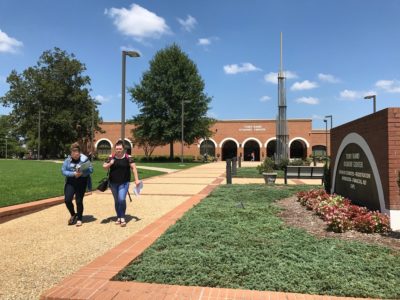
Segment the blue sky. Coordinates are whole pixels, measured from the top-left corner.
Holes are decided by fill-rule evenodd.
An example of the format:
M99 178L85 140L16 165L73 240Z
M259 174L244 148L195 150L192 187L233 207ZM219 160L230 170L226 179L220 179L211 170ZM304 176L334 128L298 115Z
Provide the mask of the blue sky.
M62 1L46 0L0 0L0 96L9 90L5 80L13 69L21 72L28 67L35 65L43 51L57 47L74 54L87 68L86 74L91 77L91 95L101 102L100 113L105 121L119 121L121 96L121 50L126 49L140 52L141 58L128 58L126 83L128 87L140 81L143 72L149 68L149 62L157 51L173 43L177 43L197 65L205 84L205 92L213 98L209 115L218 119L275 119L277 112L277 96L276 73L279 69L280 32L283 32L284 67L287 79L287 118L313 118L313 128L324 128L323 116L332 114L334 126L339 125L371 113L372 101L362 99L367 94L377 94L377 110L399 106L400 88L400 0L341 0L335 1L313 0L272 1L206 0L133 1L77 0ZM139 112L127 95L127 118ZM0 106L0 114L7 114L10 110Z

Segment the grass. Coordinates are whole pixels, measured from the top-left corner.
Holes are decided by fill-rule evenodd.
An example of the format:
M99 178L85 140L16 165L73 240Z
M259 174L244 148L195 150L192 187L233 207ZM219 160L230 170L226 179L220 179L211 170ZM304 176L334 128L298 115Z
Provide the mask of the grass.
M302 230L286 226L277 215L279 208L273 204L275 200L289 196L302 189L310 188L303 186L233 185L220 187L187 213L136 260L119 274L115 279L169 284L233 288L358 297L399 298L400 292L400 252L388 248L330 238L317 238ZM244 209L237 204L241 200L244 205Z
M61 173L62 164L58 163L41 161L4 160L3 160L0 160L0 207L14 205L62 195L64 186L65 178ZM93 187L96 187L100 179L106 176L106 172L102 167L102 162L94 162L94 172L92 177ZM146 178L158 175L165 174L162 172L150 170L138 169L140 179Z
M237 168L237 175L236 175L232 177L245 178L263 178L262 174L259 174L258 170L254 167L243 167L241 168ZM277 178L284 178L284 171L282 170L276 170L278 171L273 171L277 173Z
M177 169L185 169L190 168L196 166L198 166L203 163L195 162L184 162L183 164L180 162L137 162L136 165L139 166L158 167L162 168Z

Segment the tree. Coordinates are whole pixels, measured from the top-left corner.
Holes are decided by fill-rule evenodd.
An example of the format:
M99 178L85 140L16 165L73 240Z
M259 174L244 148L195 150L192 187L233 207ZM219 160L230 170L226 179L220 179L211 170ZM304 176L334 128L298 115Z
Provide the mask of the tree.
M173 147L174 141L181 141L181 131L182 101L185 101L184 106L184 143L191 144L197 139L211 136L212 132L209 129L213 121L212 119L206 116L211 98L204 93L204 83L198 72L197 67L181 49L175 44L170 46L157 52L154 57L150 62L150 69L144 73L141 82L128 90L132 97L132 101L138 104L140 113L132 119L135 125L133 132L134 139L144 139L148 142L157 143L157 146L170 144L170 160L174 157Z
M7 79L9 90L0 100L3 105L12 107L11 122L18 133L25 138L28 148L37 149L39 132L39 111L40 113L40 154L44 157L50 156L54 157L61 156L67 151L68 145L75 141L86 141L91 135L92 117L95 130L101 130L98 124L100 120L97 109L98 104L89 94L90 78L82 74L86 69L85 65L75 58L74 54L70 54L58 48L43 52L36 66L29 67L20 74L13 70Z
M0 115L0 157L5 158L7 153L7 158L16 157L20 157L24 155L24 150L21 146L21 142L20 138L14 129L10 121L11 117L6 115Z

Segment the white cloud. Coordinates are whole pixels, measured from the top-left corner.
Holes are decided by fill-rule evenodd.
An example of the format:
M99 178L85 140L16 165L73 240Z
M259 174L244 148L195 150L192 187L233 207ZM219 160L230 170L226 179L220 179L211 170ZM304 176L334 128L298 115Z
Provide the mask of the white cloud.
M312 82L308 80L306 80L302 82L296 82L292 85L290 89L293 91L308 90L313 89L319 86L318 85L316 82Z
M207 38L200 38L199 40L198 38L198 42L197 44L199 45L206 46L211 44L211 39Z
M319 104L319 100L318 98L310 97L303 97L296 99L297 104L298 103L302 103L311 105L315 105Z
M344 100L356 100L363 99L365 96L370 95L375 95L377 94L376 91L359 91L344 89L346 90L344 90L340 92L340 98Z
M181 25L183 30L190 32L193 30L197 23L197 20L193 17L190 15L189 14L185 20L179 18L177 19L178 21Z
M270 72L264 76L264 80L267 82L275 84L278 84L278 73L276 72ZM291 71L284 71L284 75L286 79L293 79L298 77L296 73Z
M0 54L1 52L6 53L15 53L17 52L19 48L23 46L23 43L14 38L10 37L4 32L0 29Z
M261 102L266 102L272 99L271 98L270 96L262 96L260 99Z
M97 95L93 98L95 98L95 100L101 103L109 102L110 101L110 97L108 97L100 95Z
M249 63L242 63L241 66L237 64L226 65L223 67L226 74L235 74L244 72L261 71L261 69L254 66L253 64Z
M163 18L158 16L154 13L136 4L132 4L129 9L123 8L120 9L116 8L106 9L105 14L112 18L114 24L121 33L125 35L133 37L136 41L141 41L146 38L158 38L164 34L170 33L170 29Z
M340 79L330 74L326 74L320 73L318 75L318 79L321 81L331 83L336 83L340 82Z
M385 92L394 93L400 93L400 81L396 80L380 80L375 83L375 85L376 87L381 89L385 91Z

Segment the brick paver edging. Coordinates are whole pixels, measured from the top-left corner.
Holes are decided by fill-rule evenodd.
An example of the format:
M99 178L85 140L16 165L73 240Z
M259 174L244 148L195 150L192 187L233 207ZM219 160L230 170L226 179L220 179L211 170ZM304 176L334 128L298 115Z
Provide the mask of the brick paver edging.
M367 300L367 298L350 298L327 296L307 295L292 293L261 291L243 290L220 288L201 287L170 285L134 282L127 282L111 281L111 279L136 258L157 239L187 211L197 204L219 185L224 181L224 177L219 177L201 191L174 209L132 236L65 279L54 287L44 292L39 299L44 300L85 299L105 300L110 299L120 300L127 299L161 299L165 300L174 299L191 299L206 300L233 299L297 300L314 300L359 299Z
M39 211L52 206L64 203L64 196L65 195L61 196L25 203L0 208L0 224L1 224L15 218L28 214ZM93 193L92 192L85 193L85 196L91 195Z

